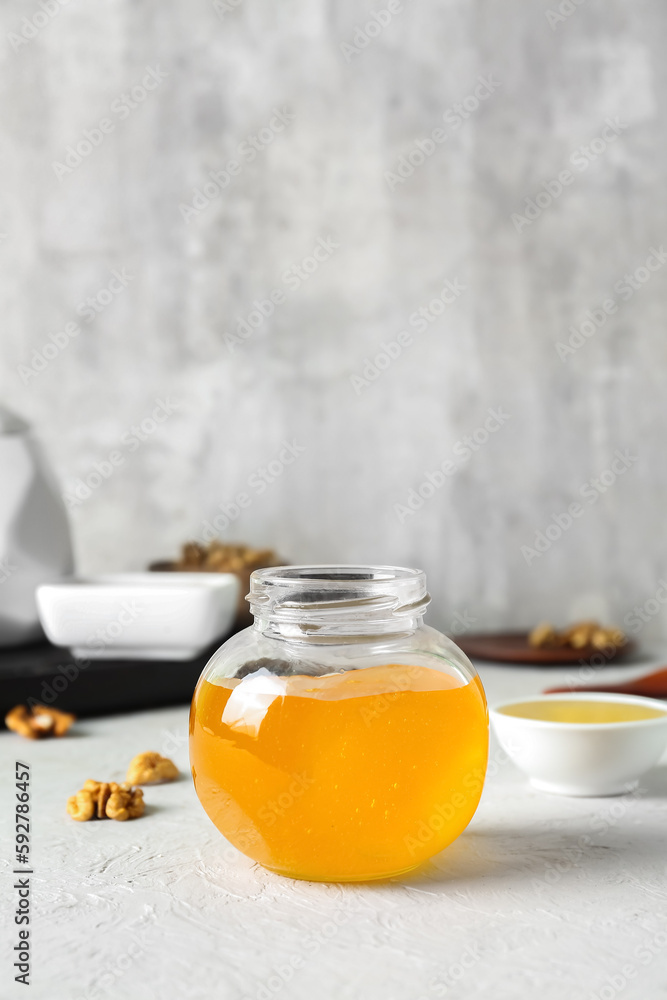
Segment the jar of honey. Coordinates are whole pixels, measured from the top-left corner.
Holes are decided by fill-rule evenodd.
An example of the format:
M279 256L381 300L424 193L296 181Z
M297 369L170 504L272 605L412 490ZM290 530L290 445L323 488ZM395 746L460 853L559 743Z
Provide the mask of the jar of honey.
M191 763L197 795L212 821L235 847L273 872L294 878L335 882L379 879L407 872L445 848L465 829L479 805L488 755L488 714L482 685L470 661L449 638L422 623L429 600L423 571L396 567L298 566L254 571L248 597L255 624L229 640L210 658L193 696L190 726Z

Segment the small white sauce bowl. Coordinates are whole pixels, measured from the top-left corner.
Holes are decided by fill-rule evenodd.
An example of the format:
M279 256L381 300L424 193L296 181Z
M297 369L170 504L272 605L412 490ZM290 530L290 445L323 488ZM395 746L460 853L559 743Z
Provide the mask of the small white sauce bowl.
M602 796L623 794L636 787L640 776L657 763L667 747L667 704L658 700L633 696L592 692L570 693L514 698L493 707L489 714L497 737L511 759L529 778L534 787L544 792L573 796ZM528 703L547 701L612 702L646 707L661 711L661 717L630 721L605 723L570 723L526 718L505 714L502 710Z
M48 639L55 645L69 647L76 657L91 659L141 659L188 660L198 655L230 629L234 621L240 584L236 575L220 573L150 573L108 574L67 580L38 587L36 593L39 616Z

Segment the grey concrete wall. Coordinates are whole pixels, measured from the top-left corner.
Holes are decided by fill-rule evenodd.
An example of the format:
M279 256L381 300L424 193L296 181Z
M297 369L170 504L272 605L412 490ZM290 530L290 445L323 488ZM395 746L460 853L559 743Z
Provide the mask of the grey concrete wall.
M68 496L99 467L112 472L70 511L82 570L133 568L172 552L242 493L248 500L224 536L275 546L291 561L366 561L425 566L435 601L430 621L447 626L467 615L477 626L514 625L590 612L618 619L653 596L666 572L665 483L666 270L660 253L667 236L664 184L667 9L659 4L616 0L550 3L410 0L384 15L388 3L312 0L175 3L71 0L66 6L7 0L1 5L0 240L3 401L33 421ZM297 457L270 482L258 471L279 459L284 441L296 442ZM663 615L651 605L645 637L663 631ZM274 294L271 316L249 315ZM483 431L491 409L505 415ZM236 336L250 316L250 338Z

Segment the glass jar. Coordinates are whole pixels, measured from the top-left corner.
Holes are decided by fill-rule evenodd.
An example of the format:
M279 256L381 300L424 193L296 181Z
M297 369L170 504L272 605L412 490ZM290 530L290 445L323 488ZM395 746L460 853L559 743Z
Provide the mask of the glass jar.
M255 624L226 641L206 665L193 696L190 724L190 753L196 792L209 817L235 847L270 870L294 878L335 882L380 879L410 871L451 843L468 826L481 796L488 754L488 715L483 688L471 663L451 640L422 622L429 599L424 572L415 569L355 566L296 566L254 571L248 597Z

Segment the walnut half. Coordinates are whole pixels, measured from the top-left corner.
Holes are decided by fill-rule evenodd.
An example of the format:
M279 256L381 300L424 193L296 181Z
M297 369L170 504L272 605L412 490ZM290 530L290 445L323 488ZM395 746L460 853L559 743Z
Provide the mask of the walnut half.
M106 805L106 814L108 818L119 821L123 821L139 817L144 813L145 804L143 800L143 792L139 789L135 789L124 783L116 790L112 792Z
M131 785L144 785L172 781L179 777L179 771L175 764L169 759L155 752L145 752L134 757L130 763L126 777L127 783Z
M96 806L92 792L82 789L73 796L69 797L67 803L67 811L76 821L86 821L91 819L95 816Z
M113 791L119 787L116 783L97 782L89 778L84 784L82 791L89 791L91 794L95 803L97 818L102 819L106 817L106 806L109 798Z
M36 704L31 708L22 704L11 709L4 719L7 728L27 738L35 739L55 736L59 737L64 735L76 719L76 716L45 705Z

